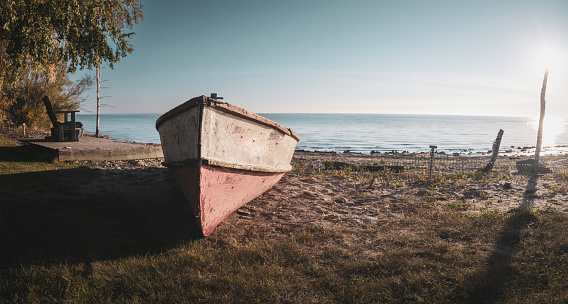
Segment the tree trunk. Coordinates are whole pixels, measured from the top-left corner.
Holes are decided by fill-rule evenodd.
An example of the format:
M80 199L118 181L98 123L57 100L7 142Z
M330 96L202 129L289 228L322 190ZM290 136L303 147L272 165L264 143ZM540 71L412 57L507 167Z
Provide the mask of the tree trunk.
M96 78L97 92L96 90L97 98L96 96L97 103L96 122L96 130L95 137L99 137L100 135L99 129L100 119L100 85L101 81L100 77L101 75L101 71L100 67L96 67Z
M542 143L543 123L544 123L545 111L546 107L545 96L547 84L548 72L549 74L548 68L546 68L545 71L542 88L541 90L540 101L540 114L538 132L537 137L537 141L534 160L535 159L538 163L539 160Z

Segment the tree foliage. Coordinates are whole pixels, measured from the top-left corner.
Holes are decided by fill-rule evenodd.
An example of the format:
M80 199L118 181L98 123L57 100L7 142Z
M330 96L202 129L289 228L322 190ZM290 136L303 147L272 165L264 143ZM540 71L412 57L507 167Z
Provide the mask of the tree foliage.
M11 94L7 94L3 96L4 102L7 105L5 111L9 119L18 125L24 123L31 128L38 129L49 129L51 122L45 112L45 107L42 101L43 96L48 96L53 104L54 110L78 110L80 106L85 100L83 93L93 85L93 80L91 76L86 76L76 82L70 81L67 71L67 65L62 62L47 68L22 70L17 85L19 89Z
M133 51L129 39L133 34L132 27L143 19L142 0L0 0L0 39L5 58L11 65L15 72L29 64L38 65L46 65L54 60L58 62L67 62L69 71L74 71L78 68L90 68L98 66L104 61L108 62L110 66Z
M80 98L77 93L80 87L88 86L87 80L82 80L75 84L71 83L65 72L73 72L78 68L91 68L100 66L105 61L111 66L134 50L129 41L133 34L132 27L143 19L142 0L0 0L0 91L0 119L4 119L8 116L16 117L19 123L42 125L41 120L45 113L41 113L37 123L32 122L33 113L45 109L37 104L43 96L37 94L47 94L55 105L68 109L75 109Z

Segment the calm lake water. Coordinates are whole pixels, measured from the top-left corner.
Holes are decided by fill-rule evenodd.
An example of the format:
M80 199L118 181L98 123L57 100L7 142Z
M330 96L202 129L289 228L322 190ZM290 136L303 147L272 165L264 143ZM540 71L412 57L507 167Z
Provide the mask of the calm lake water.
M436 145L439 151L454 153L469 153L486 152L490 149L499 129L504 129L504 134L500 149L505 150L512 148L536 146L536 121L528 118L510 117L426 115L354 114L273 114L260 114L294 130L301 137L296 149L343 152L347 150L367 154L373 151L383 152L396 151L421 152L428 151L430 145ZM161 114L101 114L100 131L102 135L108 135L115 140L151 143L161 143L155 127L155 121ZM568 120L562 120L546 123L543 146L568 146ZM85 125L86 132L94 134L95 130L96 114L78 114L77 119Z

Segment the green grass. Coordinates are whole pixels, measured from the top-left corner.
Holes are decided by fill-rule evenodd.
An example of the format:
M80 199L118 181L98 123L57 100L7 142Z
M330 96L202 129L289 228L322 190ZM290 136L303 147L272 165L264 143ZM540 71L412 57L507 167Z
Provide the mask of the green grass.
M409 200L404 220L371 224L349 224L337 221L316 220L310 224L284 227L276 233L267 230L266 226L251 224L244 227L236 221L226 221L209 238L197 238L187 231L191 224L177 219L188 215L172 202L180 198L161 195L165 201L149 201L146 193L124 193L107 188L86 192L80 185L105 182L105 176L97 170L76 164L36 161L15 152L16 144L3 139L0 149L0 168L11 168L0 175L0 209L4 217L1 228L0 303L559 303L568 302L568 217L564 214L515 208L506 213L488 212L469 216L462 212L467 206L459 202L450 203L447 208L436 208L419 200ZM445 183L461 183L477 177L463 176L437 180L428 185L442 188ZM332 174L337 178L362 179L358 174L346 171ZM385 175L379 179L382 185L398 183L398 177ZM297 170L290 175L312 174ZM125 187L131 184L127 180L118 186Z
M3 137L0 133L0 176L3 175L3 176L12 174L36 172L43 172L51 170L59 170L74 169L85 166L77 164L58 162L53 160L53 155L41 150L35 149L29 145L25 145L14 140Z

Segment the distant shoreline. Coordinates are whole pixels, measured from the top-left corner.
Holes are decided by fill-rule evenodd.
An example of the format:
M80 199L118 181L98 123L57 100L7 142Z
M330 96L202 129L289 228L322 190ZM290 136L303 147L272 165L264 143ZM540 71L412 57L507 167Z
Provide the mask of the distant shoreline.
M393 151L372 151L369 153L347 150L343 151L334 151L318 150L296 149L297 152L319 153L334 154L357 155L382 155L386 156L391 155L415 155L428 154L432 152L426 150L421 152ZM500 149L498 156L525 156L534 155L536 147L532 146L533 147L521 147L505 149ZM493 151L481 152L476 152L465 150L457 149L457 152L447 152L443 150L434 152L438 155L456 156L491 156ZM564 145L560 145L558 146L551 146L543 147L541 151L541 155L559 155L568 154L568 146Z

